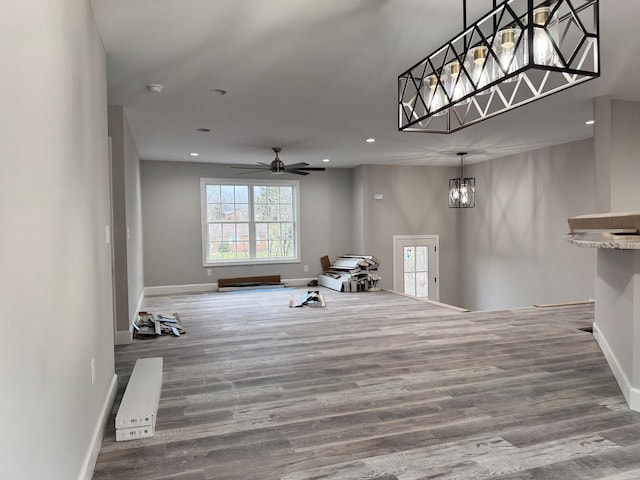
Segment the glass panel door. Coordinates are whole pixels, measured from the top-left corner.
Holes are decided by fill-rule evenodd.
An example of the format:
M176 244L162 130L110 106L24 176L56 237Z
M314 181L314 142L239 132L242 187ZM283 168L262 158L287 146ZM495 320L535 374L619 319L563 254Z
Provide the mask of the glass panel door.
M425 298L429 297L429 280L428 261L429 253L428 246L417 245L413 246L403 246L404 254L404 293L406 294Z
M394 290L409 295L439 301L439 290L437 282L438 270L438 257L437 253L438 237L434 235L425 235L421 236L394 236Z

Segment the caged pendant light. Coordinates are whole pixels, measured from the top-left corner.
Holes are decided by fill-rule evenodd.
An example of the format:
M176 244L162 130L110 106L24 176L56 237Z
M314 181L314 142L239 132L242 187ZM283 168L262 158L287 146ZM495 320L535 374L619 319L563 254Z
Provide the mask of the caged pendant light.
M464 152L460 152L456 154L460 156L460 177L449 179L449 208L475 208L475 178L470 178L464 177L463 164L464 156L468 153Z
M598 77L600 73L599 44L599 0L507 0L499 4L494 0L492 10L470 26L466 26L466 0L463 0L463 32L398 76L398 119L400 131L450 133L560 91Z

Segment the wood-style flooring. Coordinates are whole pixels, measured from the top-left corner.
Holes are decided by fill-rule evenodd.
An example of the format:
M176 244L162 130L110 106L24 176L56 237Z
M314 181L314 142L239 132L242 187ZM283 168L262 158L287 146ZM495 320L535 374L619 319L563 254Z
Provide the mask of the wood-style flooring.
M143 308L154 313L179 313L187 335L138 341L116 348L116 372L119 376L119 390L93 479L98 480L330 480L575 479L640 480L640 414L629 410L609 368L591 334L579 330L593 324L593 305L459 313L388 292L366 293L339 293L324 289L326 308L289 308L290 289L273 290L150 297ZM136 358L164 356L163 386L154 438L115 443L113 419Z

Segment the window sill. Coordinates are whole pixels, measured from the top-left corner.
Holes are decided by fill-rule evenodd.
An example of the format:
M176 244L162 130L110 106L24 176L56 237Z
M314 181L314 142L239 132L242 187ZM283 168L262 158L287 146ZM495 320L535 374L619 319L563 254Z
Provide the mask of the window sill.
M276 259L264 260L248 259L246 260L242 260L224 261L204 263L202 268L219 267L226 267L241 266L252 265L256 266L263 265L286 264L292 264L301 263L301 259Z

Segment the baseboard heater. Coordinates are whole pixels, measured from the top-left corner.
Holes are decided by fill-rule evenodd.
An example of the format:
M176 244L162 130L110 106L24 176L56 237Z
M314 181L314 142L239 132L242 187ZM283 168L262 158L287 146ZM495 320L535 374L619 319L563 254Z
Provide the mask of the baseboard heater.
M158 408L161 391L163 361L162 357L138 359L135 364L115 419L116 435L116 441L132 440L151 437L154 435Z
M261 276L218 279L218 291L222 292L255 289L276 288L281 288L287 286L282 283L280 275L271 275L269 276Z

